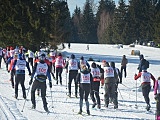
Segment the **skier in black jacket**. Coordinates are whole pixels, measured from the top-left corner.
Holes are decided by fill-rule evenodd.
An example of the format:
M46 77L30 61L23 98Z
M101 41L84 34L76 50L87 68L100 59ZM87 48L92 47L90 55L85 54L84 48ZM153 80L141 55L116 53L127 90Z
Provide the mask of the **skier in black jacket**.
M93 102L92 108L94 108L97 104L97 108L100 109L101 107L100 103L101 104L100 102L99 89L101 79L100 78L100 70L97 66L95 62L94 61L91 65L91 72L93 79L93 81L91 87L91 91L90 95ZM96 100L94 96L94 94L96 96Z
M35 92L37 88L41 89L41 95L43 103L44 110L47 112L48 112L48 109L46 99L46 80L48 76L49 81L49 85L51 89L52 87L52 85L50 71L49 66L46 64L44 60L45 60L45 54L42 54L39 59L40 59L40 61L36 63L35 64L33 70L33 71L30 82L29 83L30 86L32 84L33 76L35 79L32 86L31 91L31 97L32 105L32 109L35 109L36 108L35 93Z
M82 65L81 68L80 74L79 72L76 77L77 82L79 85L80 102L79 104L80 108L80 112L79 110L78 114L82 114L83 99L83 97L84 97L86 104L87 114L90 115L89 104L88 98L90 91L90 87L92 83L92 76L90 72L91 71L87 69L86 65Z

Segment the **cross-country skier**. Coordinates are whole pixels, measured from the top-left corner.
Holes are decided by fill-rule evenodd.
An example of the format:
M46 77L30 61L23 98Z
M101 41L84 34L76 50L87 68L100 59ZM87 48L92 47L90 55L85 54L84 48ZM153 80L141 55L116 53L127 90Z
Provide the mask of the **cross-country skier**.
M158 77L158 80L156 80L154 88L154 92L156 103L156 120L160 120L160 77Z
M94 61L91 65L91 72L93 79L93 81L91 87L91 91L90 95L93 103L92 108L94 108L97 104L97 108L100 109L101 107L100 99L99 92L100 80L101 82L100 75L100 70L97 66L95 62ZM96 96L96 100L94 96L94 94Z
M50 67L48 68L50 72L51 70L51 65L49 60L47 59L46 58L46 54L43 52L38 52L36 58L35 56L34 65L41 60L39 59L42 54L44 53L45 57L44 62ZM41 89L37 88L37 93L38 97L40 94L40 90Z
M71 57L72 58L67 61L66 62L65 68L68 70L69 74L68 88L69 92L68 90L69 93L68 96L71 97L71 87L72 81L74 78L75 86L75 97L77 97L77 92L78 86L76 81L76 77L78 73L78 62L75 58L75 55L73 54L72 53Z
M118 68L115 67L115 62L111 62L110 65L114 70L114 72L116 72L114 75L116 81L115 84L115 92L117 100L118 100L118 89L117 91L118 87L119 79L121 75L121 74ZM111 99L111 101L112 101L112 100Z
M81 69L80 73L78 73L76 78L77 82L79 85L80 103L79 101L80 111L79 110L78 114L82 114L83 99L83 98L85 99L87 114L90 115L89 104L88 97L90 92L90 88L92 83L93 78L92 77L92 73L91 75L90 70L88 70L86 65L82 65L81 68Z
M115 70L116 69L114 69L111 67L110 67L108 62L105 62L104 65L104 83L105 87L104 85L105 92L104 97L105 107L108 107L109 102L109 98L111 98L113 102L114 106L114 109L117 109L118 107L118 102L117 97L115 92L116 90L115 83L116 85L117 80L115 76L117 76L117 74Z
M142 54L138 57L140 58L140 62L138 68L136 68L140 71L138 72L142 72L142 66L146 66L144 67L149 68L149 64L146 59L145 60L143 54ZM147 65L145 64L148 63Z
M141 72L137 74L139 75L135 74L134 79L137 80L139 78L141 78L141 81L142 93L144 97L145 101L147 105L146 107L147 111L149 111L151 106L150 107L150 102L149 95L151 88L151 80L149 79L152 79L154 83L153 83L155 87L155 82L156 80L154 76L149 72L148 72L146 67L144 66L142 66L142 72Z
M15 71L17 70L14 69L12 70L13 65L14 61L18 59L18 54L14 54L14 57L10 60L9 64L10 63L8 71L8 74L11 70L10 76L11 76L10 80L12 85L12 88L14 88L14 81ZM8 59L6 63L7 64L9 59Z
M48 112L48 110L46 98L46 82L47 76L49 80L49 84L50 88L52 88L52 84L51 79L49 66L47 64L44 60L45 60L45 54L41 54L40 59L39 57L40 61L36 63L35 64L33 70L33 71L30 82L29 83L30 86L32 83L31 94L32 108L34 109L36 108L35 93L35 92L37 88L41 89L41 95L43 103L44 110L47 112ZM35 79L32 85L33 78Z
M20 82L21 85L23 94L23 98L26 99L25 84L24 86L25 78L25 67L27 67L29 74L30 75L31 75L31 71L28 63L24 58L22 54L19 54L18 57L18 59L14 61L12 69L12 72L15 68L16 69L15 76L15 97L17 100L18 94L18 86Z
M62 54L60 53L59 53L55 60L54 59L53 64L55 64L56 72L56 80L57 80L56 84L58 85L58 76L59 78L60 83L62 86L62 74L64 65L65 65Z
M34 52L33 52L30 50L28 50L26 54L28 57L28 62L31 66L32 68L32 72L33 70L33 64Z
M124 70L124 76L126 79L127 73L126 69L128 62L128 60L125 55L123 55L121 63L121 70L120 83L122 83L123 72Z

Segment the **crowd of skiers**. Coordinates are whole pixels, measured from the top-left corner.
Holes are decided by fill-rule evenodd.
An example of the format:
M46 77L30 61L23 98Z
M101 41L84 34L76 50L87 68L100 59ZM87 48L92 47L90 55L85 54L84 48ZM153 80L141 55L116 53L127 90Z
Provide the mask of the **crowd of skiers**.
M127 77L127 73L126 68L127 68L128 60L124 54L122 58L120 71L116 66L114 62L110 62L110 63L105 60L103 60L101 65L99 65L94 62L90 64L86 61L82 55L79 61L73 53L71 56L64 59L62 53L57 53L57 51L53 50L48 53L42 50L34 52L27 50L22 46L18 48L8 47L6 49L0 48L0 66L1 68L2 57L6 64L6 69L10 75L11 86L15 89L15 98L18 99L18 84L21 84L23 94L23 98L26 99L25 84L24 86L25 78L25 73L26 75L25 67L27 67L29 75L31 76L31 80L29 81L29 85L32 85L31 92L31 96L32 108L34 109L36 108L35 95L36 90L37 94L41 94L44 110L48 111L47 103L46 98L46 80L48 77L49 83L49 87L52 88L52 78L56 80L56 84L60 83L62 86L62 73L64 68L68 77L68 82L67 86L68 90L68 96L71 97L71 88L72 80L74 80L75 86L75 97L77 98L79 93L80 100L79 105L80 109L78 114L82 114L83 99L85 100L87 113L90 116L89 103L88 97L90 96L93 103L92 107L93 109L96 105L99 110L101 106L100 94L99 89L101 85L104 85L104 99L105 107L108 107L109 103L113 102L114 106L114 110L118 108L118 83L122 84L123 72L124 70L124 77ZM160 115L160 77L157 81L151 73L147 72L147 68L149 67L149 63L144 59L143 55L140 55L140 63L138 67L139 71L138 76L136 73L134 79L136 80L141 77L141 82L142 92L147 105L146 109L150 111L150 107L149 93L151 89L151 78L153 81L155 98L157 102L157 120Z

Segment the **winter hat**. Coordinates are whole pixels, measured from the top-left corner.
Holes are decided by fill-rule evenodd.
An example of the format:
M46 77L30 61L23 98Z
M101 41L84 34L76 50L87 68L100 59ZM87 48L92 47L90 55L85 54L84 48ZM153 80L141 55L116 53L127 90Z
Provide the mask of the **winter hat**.
M140 60L144 58L143 54L142 54L139 56Z
M94 62L90 65L94 68L96 68L96 63Z
M44 61L46 56L45 54L41 54L39 58L41 61Z
M71 54L71 58L74 59L75 57L75 55L73 54Z
M84 57L82 55L80 59L83 60L84 60Z
M62 56L61 52L60 54L59 52L58 56Z
M115 62L111 62L110 65L111 67L115 68Z
M109 63L104 60L102 62L103 67L109 67Z
M10 50L14 50L14 49L11 45Z

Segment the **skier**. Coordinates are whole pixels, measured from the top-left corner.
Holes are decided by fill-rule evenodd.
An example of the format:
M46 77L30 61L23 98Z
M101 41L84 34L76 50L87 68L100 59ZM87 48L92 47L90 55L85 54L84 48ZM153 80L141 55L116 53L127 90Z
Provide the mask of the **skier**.
M12 88L14 88L14 79L15 73L15 69L12 70L13 65L14 61L18 59L18 54L14 54L14 56L9 63L9 61L5 62L7 63L5 64L10 63L9 69L8 70L8 74L11 70L10 76L11 76L10 80L12 85Z
M139 78L141 78L141 81L142 93L144 97L146 104L147 104L146 109L148 111L149 111L151 106L150 107L150 102L149 95L151 88L151 80L149 79L152 79L154 83L154 87L155 86L155 82L156 80L154 76L149 72L148 72L146 67L144 66L146 65L142 66L142 72L141 72L137 74L139 75L135 74L134 79L137 80Z
M52 84L51 79L49 66L47 64L44 60L45 60L45 54L41 54L40 59L39 57L40 61L36 63L35 64L33 70L32 77L31 75L31 80L29 81L29 85L31 85L32 83L31 93L32 109L35 109L36 108L35 93L35 92L37 88L41 89L41 95L43 103L44 110L47 112L49 112L48 110L46 98L46 82L47 76L49 80L49 84L50 88L52 88ZM35 78L34 82L33 83L32 85L33 78Z
M28 63L31 65L32 69L33 72L33 62L34 54L31 50L27 50L29 51L25 54L28 55Z
M56 72L56 80L57 80L56 84L58 85L58 75L59 77L60 83L62 86L62 75L64 64L65 66L63 58L61 53L59 53L57 58L53 61L53 65L55 62Z
M87 114L90 115L89 104L88 97L90 92L90 88L92 83L93 78L92 77L92 73L91 75L90 70L88 70L86 65L82 65L81 68L80 74L79 72L76 77L77 82L79 85L80 103L79 101L80 111L79 110L78 114L82 114L83 99L84 97L86 104L86 106Z
M23 94L23 98L26 99L25 84L24 86L25 78L25 67L27 67L29 74L30 76L31 74L30 68L28 63L24 58L21 53L20 55L19 53L18 58L18 59L14 61L13 66L11 70L14 71L14 68L16 70L15 75L15 97L17 100L18 94L18 86L20 82L21 85Z
M104 81L105 87L104 85L105 92L104 97L105 107L108 107L109 101L109 96L112 100L114 105L114 109L117 109L118 107L118 102L116 94L115 95L116 87L115 88L116 80L117 80L115 76L116 75L117 75L116 71L111 67L110 67L108 62L105 62L104 65Z
M53 60L49 63L51 63L51 73L54 80L55 78L54 74L55 72L55 64L52 62L55 60L56 56L56 50L54 50L49 53L50 57L51 60Z
M89 46L88 44L86 50L89 50Z
M126 79L127 74L126 69L128 62L128 60L124 54L121 62L121 70L120 83L122 83L123 71L124 69L124 75Z
M68 49L70 49L71 44L69 42L68 45Z
M146 65L147 61L146 63L146 58L145 60L143 54L142 54L138 57L140 58L140 62L138 68L136 68L140 71L138 72L142 72L142 66L145 66L147 69L149 66L149 62L148 65Z
M38 62L41 60L39 59L43 53L46 57L46 53L45 55L44 52L38 52L37 56L36 56L34 61L34 65ZM47 59L46 58L45 56L44 61L49 67L50 68L48 68L50 72L51 70L51 65L49 60ZM38 97L40 94L40 90L41 89L37 88L37 93Z
M65 68L68 70L69 74L68 88L69 92L68 90L69 93L68 96L71 97L71 87L72 81L74 78L75 88L75 97L77 97L77 92L78 86L76 81L76 77L78 73L78 62L75 58L75 55L73 54L71 54L71 59L70 59L67 61L66 62Z
M115 74L114 72L114 77L116 81L115 82L115 92L116 98L118 101L118 90L117 92L118 87L119 79L121 76L121 74L118 68L115 67L115 62L111 62L110 65L114 70ZM110 99L111 101L112 103L112 98Z
M156 80L154 88L154 92L156 103L156 120L160 120L160 77L158 77L158 80Z
M94 61L91 65L91 72L93 79L93 81L91 85L91 90L90 95L93 103L92 108L94 108L97 104L97 108L100 109L101 107L100 99L99 92L100 80L101 82L100 75L100 70L97 66L95 62ZM94 96L94 94L96 96L96 100ZM97 103L96 101L97 99Z

